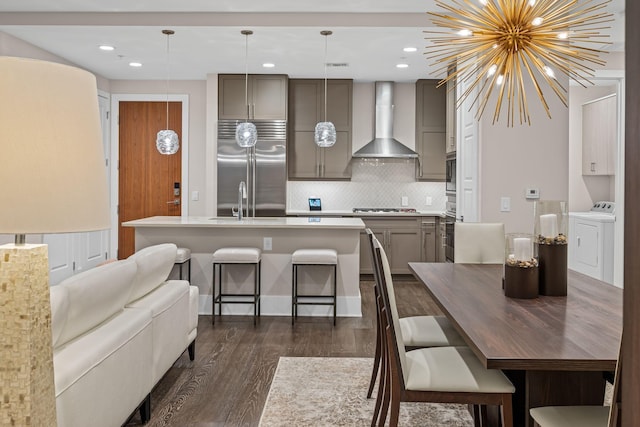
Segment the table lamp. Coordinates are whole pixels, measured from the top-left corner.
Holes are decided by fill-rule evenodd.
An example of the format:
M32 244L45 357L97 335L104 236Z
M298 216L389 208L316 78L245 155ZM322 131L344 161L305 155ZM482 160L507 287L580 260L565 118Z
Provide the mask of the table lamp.
M56 426L56 415L52 347L47 245L25 243L25 234L75 232L105 229L110 227L106 176L95 77L86 71L64 65L22 58L0 57L0 182L2 186L2 206L0 210L0 234L16 234L15 244L0 245L0 391L1 401L0 425L41 426Z

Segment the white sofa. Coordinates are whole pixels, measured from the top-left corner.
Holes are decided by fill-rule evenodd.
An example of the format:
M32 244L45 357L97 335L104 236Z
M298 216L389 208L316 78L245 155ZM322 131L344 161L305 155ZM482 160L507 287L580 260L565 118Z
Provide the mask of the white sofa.
M58 426L62 427L85 426L106 427L121 426L139 407L143 423L150 417L150 394L152 389L182 353L188 348L190 360L194 358L198 311L198 288L183 280L166 280L174 264L176 249L175 244L163 244L142 249L127 259L106 264L71 277L51 289L53 355Z

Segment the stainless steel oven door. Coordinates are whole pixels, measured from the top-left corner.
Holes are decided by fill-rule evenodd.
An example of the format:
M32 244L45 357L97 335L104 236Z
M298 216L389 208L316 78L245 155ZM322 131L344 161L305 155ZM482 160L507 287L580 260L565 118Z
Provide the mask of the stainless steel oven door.
M446 262L454 262L454 252L455 236L454 236L456 217L448 214L445 217L445 234L446 238L445 253L445 258Z

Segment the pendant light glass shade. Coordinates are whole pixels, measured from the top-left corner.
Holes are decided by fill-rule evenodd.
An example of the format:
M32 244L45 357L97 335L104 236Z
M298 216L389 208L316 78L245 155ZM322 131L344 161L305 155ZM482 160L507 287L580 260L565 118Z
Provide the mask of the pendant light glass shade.
M245 122L239 123L236 126L235 138L238 145L243 148L250 148L256 145L258 136L256 127L253 123L249 122L248 93L248 36L254 33L250 30L242 30L241 34L245 35L245 103L247 110L247 119Z
M317 146L320 147L325 148L333 146L336 142L337 138L335 127L332 122L327 121L327 37L332 34L332 31L325 30L320 32L325 38L324 70L324 121L316 123L314 135L314 140Z
M167 36L167 69L166 90L167 94L166 105L166 129L161 130L157 133L156 146L158 152L164 155L171 155L177 153L179 149L179 139L177 133L174 131L169 129L169 65L169 37L175 32L172 30L164 30L161 32Z
M314 139L316 143L319 147L330 147L334 145L337 139L335 125L331 122L318 122L315 127Z
M255 146L257 141L257 131L256 127L253 123L249 122L241 122L236 127L235 138L238 145L243 148L249 148Z
M175 131L167 129L161 130L157 133L156 146L157 150L162 154L169 155L174 154L178 151L179 147L179 140L178 136Z

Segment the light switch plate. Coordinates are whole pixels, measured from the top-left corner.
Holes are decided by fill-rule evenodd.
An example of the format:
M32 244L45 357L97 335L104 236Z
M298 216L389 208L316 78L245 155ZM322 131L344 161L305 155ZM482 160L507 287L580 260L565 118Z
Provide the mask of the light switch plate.
M192 191L191 200L194 201L198 201L199 199L199 191L195 190L196 191Z
M500 206L500 211L503 212L510 212L510 197L501 197Z
M432 197L430 196L426 196L426 204L427 206L431 206L432 204Z
M401 206L405 207L408 206L409 202L408 196L402 196L401 201Z

